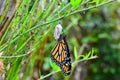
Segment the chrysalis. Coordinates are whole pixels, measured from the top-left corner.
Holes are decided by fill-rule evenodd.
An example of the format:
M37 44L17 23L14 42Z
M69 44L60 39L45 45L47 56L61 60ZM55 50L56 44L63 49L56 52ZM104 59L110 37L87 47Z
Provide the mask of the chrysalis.
M59 39L60 35L61 31L62 33L62 28L61 24L60 24L56 25L56 26L54 30L54 37L57 41Z

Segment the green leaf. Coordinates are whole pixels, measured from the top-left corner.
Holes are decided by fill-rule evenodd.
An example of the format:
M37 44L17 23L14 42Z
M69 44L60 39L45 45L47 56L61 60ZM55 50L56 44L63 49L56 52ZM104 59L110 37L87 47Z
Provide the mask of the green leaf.
M94 48L92 48L91 53L91 58L93 56L94 52Z
M74 54L76 61L79 57L75 46L74 48Z
M70 1L73 7L75 7L79 6L79 5L81 1L82 0L72 0Z
M97 36L100 38L109 38L111 36L107 33L102 33Z
M60 69L52 60L48 60L50 61L50 64L53 70L59 70Z
M96 0L96 4L97 6L100 2L100 0Z
M92 52L91 50L90 52L84 57L89 58Z

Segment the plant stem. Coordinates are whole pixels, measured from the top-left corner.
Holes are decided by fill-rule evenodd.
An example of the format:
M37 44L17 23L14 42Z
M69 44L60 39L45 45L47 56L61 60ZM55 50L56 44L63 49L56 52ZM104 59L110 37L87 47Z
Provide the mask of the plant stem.
M73 62L72 65L77 64L77 63L89 60L99 58L96 56L92 56L86 59L84 59L78 60ZM61 71L62 70L58 70L53 72L52 72L44 76L39 79L40 80L44 79L52 75L53 74L54 74Z
M23 57L28 55L33 51L36 49L33 49L29 51L25 54L20 55L16 56L0 56L0 58L16 58Z

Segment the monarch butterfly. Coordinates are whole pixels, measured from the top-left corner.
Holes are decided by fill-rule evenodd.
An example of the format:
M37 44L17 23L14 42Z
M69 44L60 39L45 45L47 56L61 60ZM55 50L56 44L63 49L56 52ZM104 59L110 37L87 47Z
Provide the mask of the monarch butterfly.
M66 40L64 35L60 35L60 36L57 43L53 49L52 48L51 55L51 59L60 67L62 71L65 75L69 75L71 70L71 62L69 50Z

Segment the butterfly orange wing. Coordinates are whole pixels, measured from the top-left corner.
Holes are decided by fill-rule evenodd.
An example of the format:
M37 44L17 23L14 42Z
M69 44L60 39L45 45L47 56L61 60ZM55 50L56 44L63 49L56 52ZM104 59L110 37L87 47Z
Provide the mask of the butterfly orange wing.
M59 67L60 65L60 67L65 75L69 75L70 74L71 66L71 62L69 50L65 37L65 36L60 35L60 38L59 36L58 42L52 50L51 53L51 58Z

